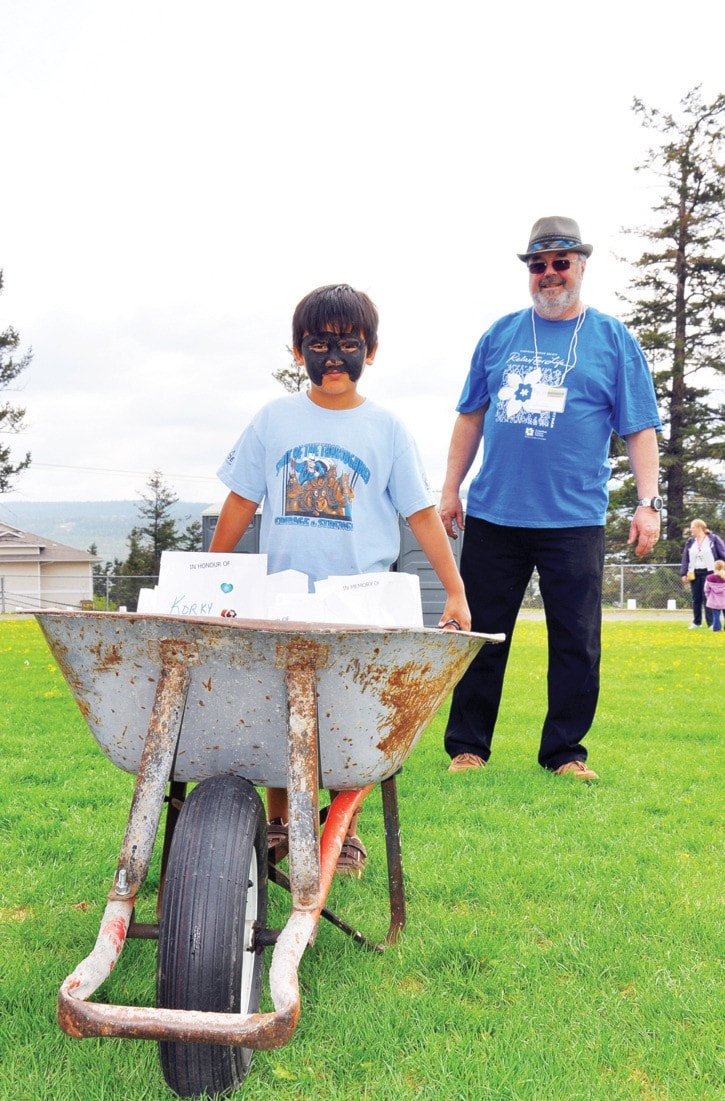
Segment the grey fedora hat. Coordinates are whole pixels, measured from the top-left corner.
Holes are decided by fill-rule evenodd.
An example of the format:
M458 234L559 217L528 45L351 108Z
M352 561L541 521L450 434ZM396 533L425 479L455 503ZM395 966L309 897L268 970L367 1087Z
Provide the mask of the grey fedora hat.
M577 251L589 258L594 248L591 244L583 244L578 224L574 219L561 216L549 216L537 220L531 230L527 251L517 256L524 262L537 252L548 251Z

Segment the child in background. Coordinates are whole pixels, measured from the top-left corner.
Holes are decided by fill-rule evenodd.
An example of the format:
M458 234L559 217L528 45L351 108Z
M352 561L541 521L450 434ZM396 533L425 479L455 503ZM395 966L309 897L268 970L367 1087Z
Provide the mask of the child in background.
M469 630L471 620L463 585L447 536L428 487L414 440L397 417L358 393L358 382L366 365L372 364L378 347L378 312L369 297L347 285L327 285L310 292L296 307L292 321L293 354L310 378L310 389L272 401L260 410L240 437L217 474L229 490L209 550L227 552L234 550L264 497L260 535L260 552L268 555L269 573L292 569L307 573L311 592L316 579L388 570L400 553L398 514L404 516L446 591L446 603L439 626ZM286 789L267 790L269 848L286 842L288 810ZM352 821L338 861L338 873L361 875L368 856L356 832L356 816Z
M714 572L707 575L704 586L704 590L707 608L711 610L712 616L712 631L717 632L722 631L721 615L725 610L725 560L719 559L714 562Z

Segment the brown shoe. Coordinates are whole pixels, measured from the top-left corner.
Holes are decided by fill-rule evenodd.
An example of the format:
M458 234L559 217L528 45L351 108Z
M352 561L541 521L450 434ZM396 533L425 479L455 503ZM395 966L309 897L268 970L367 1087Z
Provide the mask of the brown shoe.
M289 847L289 832L288 825L280 818L274 818L268 822L267 828L268 848L268 856L272 863L281 863L287 855Z
M555 770L555 775L573 774L577 779L584 781L594 781L600 778L596 772L586 766L584 762L580 760L574 760L564 764Z
M480 756L470 753L464 753L458 755L453 758L449 766L448 771L453 772L465 771L465 770L485 767L486 763Z
M345 875L360 878L367 862L367 852L359 837L355 835L348 835L343 842L340 855L337 862L336 869L336 875Z

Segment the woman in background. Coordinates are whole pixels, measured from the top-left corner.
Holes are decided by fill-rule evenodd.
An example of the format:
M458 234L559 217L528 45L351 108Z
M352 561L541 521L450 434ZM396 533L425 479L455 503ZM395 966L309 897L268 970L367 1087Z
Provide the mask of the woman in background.
M691 585L693 620L688 629L699 628L702 624L702 611L704 606L707 626L712 626L712 613L706 606L704 589L707 576L712 572L717 559L725 560L725 544L719 536L710 532L706 524L702 519L696 518L690 524L690 535L685 544L682 557L681 568L682 583Z

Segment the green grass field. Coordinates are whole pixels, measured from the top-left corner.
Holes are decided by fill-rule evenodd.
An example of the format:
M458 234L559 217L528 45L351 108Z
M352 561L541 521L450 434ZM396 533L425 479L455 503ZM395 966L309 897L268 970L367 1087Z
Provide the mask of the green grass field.
M293 1041L274 1052L258 1052L237 1101L360 1101L720 1101L724 1098L723 1025L722 817L725 636L686 630L684 622L609 622L604 625L603 691L597 721L588 739L591 763L603 779L595 786L546 774L535 763L545 695L546 640L543 622L521 621L517 633L490 768L451 776L441 745L444 713L436 717L398 779L409 922L398 946L379 956L360 948L326 922L300 964L302 1015ZM157 1101L168 1097L153 1043L115 1040L72 1040L58 1030L54 1014L58 987L94 944L123 835L134 780L107 762L89 733L33 620L0 620L0 837L0 1098L16 1101ZM363 879L334 883L329 904L376 939L387 929L387 887L379 792L368 798L359 825L371 859ZM156 944L131 940L98 998L125 1004L153 1004ZM151 921L159 867L155 857L138 917ZM271 887L271 925L286 921L288 897Z

